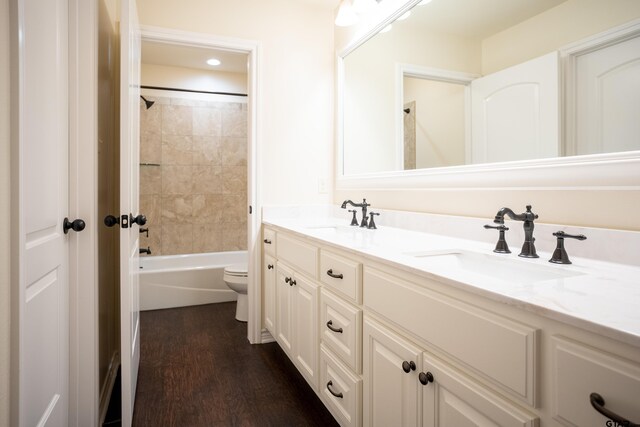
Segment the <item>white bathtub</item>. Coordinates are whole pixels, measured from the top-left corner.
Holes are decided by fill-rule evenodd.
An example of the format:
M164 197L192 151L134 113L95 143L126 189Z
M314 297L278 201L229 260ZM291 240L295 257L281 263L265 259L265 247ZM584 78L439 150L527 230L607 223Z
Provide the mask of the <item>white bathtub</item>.
M228 288L223 279L223 271L226 266L247 262L248 256L246 251L229 252L166 256L140 257L140 311L232 301L237 300L237 294Z

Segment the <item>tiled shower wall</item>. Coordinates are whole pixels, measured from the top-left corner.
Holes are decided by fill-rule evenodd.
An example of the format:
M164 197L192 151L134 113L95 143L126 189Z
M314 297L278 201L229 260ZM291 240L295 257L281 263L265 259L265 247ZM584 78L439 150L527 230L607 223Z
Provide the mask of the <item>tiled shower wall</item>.
M247 249L247 103L198 101L181 98L177 94L170 97L145 97L156 102L149 110L141 101L140 134L140 212L146 215L148 220L149 238L141 234L140 247L150 247L153 256L243 250Z

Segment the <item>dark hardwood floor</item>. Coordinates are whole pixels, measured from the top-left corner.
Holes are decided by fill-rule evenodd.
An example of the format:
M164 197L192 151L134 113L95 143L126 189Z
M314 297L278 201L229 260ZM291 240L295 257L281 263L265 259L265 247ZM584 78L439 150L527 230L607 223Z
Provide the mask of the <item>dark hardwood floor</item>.
M337 426L336 422L288 358L276 343L251 346L246 337L246 323L237 322L234 317L236 303L221 303L200 306L141 312L141 357L133 422L133 426Z

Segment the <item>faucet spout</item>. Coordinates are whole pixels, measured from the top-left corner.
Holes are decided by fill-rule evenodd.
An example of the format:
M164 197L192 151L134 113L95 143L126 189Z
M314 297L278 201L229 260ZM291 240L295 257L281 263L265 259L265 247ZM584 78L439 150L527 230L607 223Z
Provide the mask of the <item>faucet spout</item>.
M341 208L346 210L347 204L349 204L354 207L358 207L362 209L362 221L360 225L360 227L366 227L367 225L367 207L371 205L365 201L367 200L365 199L364 198L362 203L355 203L351 200L346 200L342 203Z
M533 236L534 225L534 221L539 216L531 211L532 205L526 205L526 212L516 215L512 209L504 207L497 212L494 219L494 223L500 224L504 224L504 216L506 216L513 220L522 221L525 234L525 240L521 252L518 256L530 258L538 258L534 244L535 240Z

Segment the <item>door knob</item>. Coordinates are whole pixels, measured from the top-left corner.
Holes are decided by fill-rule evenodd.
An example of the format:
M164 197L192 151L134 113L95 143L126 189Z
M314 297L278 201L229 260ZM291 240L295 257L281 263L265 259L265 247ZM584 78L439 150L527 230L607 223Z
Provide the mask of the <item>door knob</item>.
M107 215L104 219L104 224L108 227L112 227L120 223L120 218L112 215Z
M131 213L130 216L130 223L135 223L141 226L145 225L147 221L146 217L143 215L138 215L134 217Z
M85 229L86 224L85 224L84 220L80 219L75 219L75 220L71 222L68 218L65 218L63 222L63 228L64 234L67 234L71 228L74 232L79 232Z

